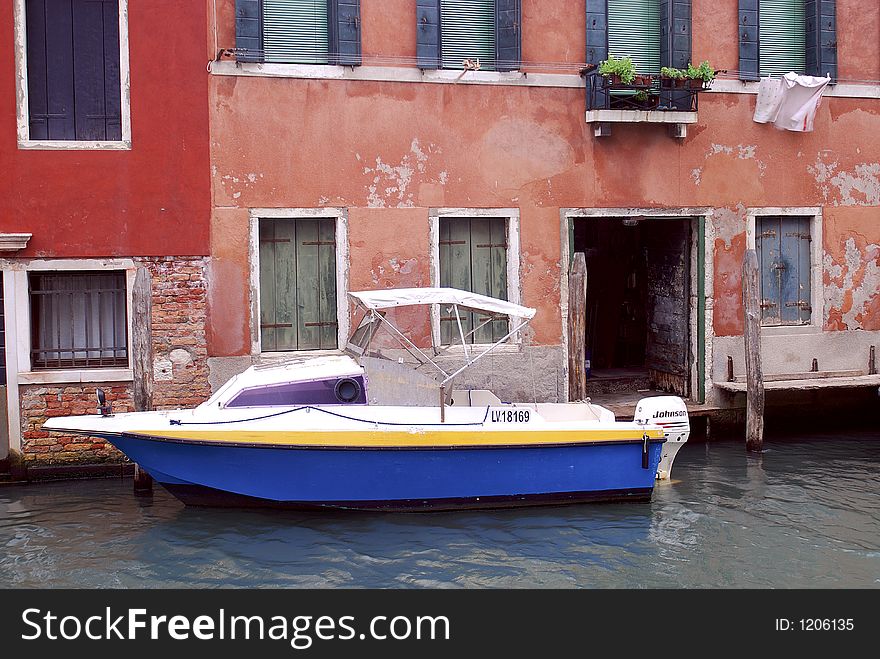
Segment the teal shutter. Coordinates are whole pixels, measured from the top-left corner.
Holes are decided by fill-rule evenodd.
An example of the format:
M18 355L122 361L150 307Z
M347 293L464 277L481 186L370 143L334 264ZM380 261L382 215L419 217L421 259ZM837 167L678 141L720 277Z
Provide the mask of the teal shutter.
M362 64L360 29L360 0L329 0L329 7L331 18L329 22L330 32L329 39L331 55L331 63L346 66L358 66Z
M811 242L809 217L759 217L756 226L756 245L760 264L762 325L787 325L808 324L811 319Z
M462 69L464 59L480 60L481 70L493 70L495 66L496 48L495 35L495 0L440 0L440 32L441 64L444 69Z
M262 60L263 54L263 24L262 19L263 13L262 0L236 0L236 38L237 60L244 62L258 62Z
M739 0L738 24L739 36L739 76L740 80L754 81L759 79L759 0Z
M596 65L608 58L608 6L606 0L586 0L586 63ZM594 101L597 107L604 108L607 103L607 93L604 87L596 88ZM587 88L588 99L587 103L590 108L591 102L589 95L590 86L588 83Z
M658 74L661 66L660 0L608 0L608 54L618 58L627 57L632 58L638 74Z
M837 76L836 0L805 0L806 28L805 64L807 75L822 76L829 76L834 80Z
M437 69L440 65L440 0L417 0L416 6L417 34L417 66L422 69Z
M327 0L263 0L263 34L264 62L325 64L329 62L329 21Z
M280 220L263 220L260 224L260 321L262 351L333 349L337 347L335 240L335 225L329 220L284 219Z
M496 0L495 5L496 17L495 21L496 33L496 69L500 71L510 71L519 69L521 64L521 0Z
M502 218L442 218L440 222L440 285L478 293L501 299L507 299L507 263L506 220ZM491 343L500 339L508 332L507 320L499 320L486 325L469 338L469 343ZM441 308L441 343L446 344L461 342L455 314L451 309ZM473 313L464 313L460 311L463 332L467 334L475 327L487 319Z
M801 74L805 74L806 30L804 0L760 0L759 21L759 71L761 76L780 76L792 71Z

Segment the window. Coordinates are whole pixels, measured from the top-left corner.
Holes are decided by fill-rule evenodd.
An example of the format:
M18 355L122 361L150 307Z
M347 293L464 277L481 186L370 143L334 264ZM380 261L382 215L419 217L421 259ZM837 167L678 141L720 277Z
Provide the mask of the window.
M125 271L104 272L34 272L29 275L29 292L31 312L31 365L33 370L50 369L94 368L116 366L128 367L126 291Z
M335 221L329 219L260 219L259 224L260 334L262 351L278 351L332 349L338 348Z
M236 0L236 47L239 61L304 64L339 64L353 66L361 64L360 25L360 0Z
M508 299L507 263L507 230L505 218L471 217L441 217L439 221L439 253L440 285L469 291L501 299ZM509 330L507 320L497 320L483 326L467 339L469 343L492 343L504 337ZM441 343L448 344L460 341L458 319L453 310L442 308L440 312L440 331ZM465 335L488 319L476 313L461 313L462 330Z
M660 0L608 0L607 6L608 16L608 54L618 58L630 56L638 74L659 74L661 65Z
M836 0L739 0L739 60L740 78L744 80L756 80L763 76L780 76L792 71L800 74L837 77Z
M27 75L28 139L60 141L122 141L122 98L120 82L119 0L25 0L25 20Z
M805 25L804 0L761 0L759 15L759 72L761 76L781 76L791 71L801 74L805 73Z
M761 295L762 326L810 324L812 315L811 298L811 217L795 216L762 216L755 219L755 242L758 258Z
M479 59L479 70L509 71L519 69L521 61L521 0L417 0L417 52L418 66L423 69L464 69L466 59L475 65Z

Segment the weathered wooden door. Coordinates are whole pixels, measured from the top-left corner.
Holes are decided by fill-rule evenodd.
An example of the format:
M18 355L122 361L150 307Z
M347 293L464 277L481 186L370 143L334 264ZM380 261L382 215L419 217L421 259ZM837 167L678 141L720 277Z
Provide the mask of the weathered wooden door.
M335 239L335 222L325 219L271 219L260 222L260 324L262 351L273 351L333 349L338 347L337 325Z
M661 389L683 396L689 395L690 347L689 314L690 266L690 219L661 219L642 221L643 243L646 261L647 297L647 310L646 365L652 382Z
M810 267L811 251L810 218L795 216L769 216L757 218L756 227L756 250L759 262L762 325L790 325L809 324L811 320L811 274Z

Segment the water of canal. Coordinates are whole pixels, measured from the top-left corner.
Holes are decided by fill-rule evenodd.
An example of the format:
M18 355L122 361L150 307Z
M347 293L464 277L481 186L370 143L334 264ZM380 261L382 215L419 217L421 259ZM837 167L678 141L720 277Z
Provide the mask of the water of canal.
M659 588L880 588L880 431L856 431L844 435L822 434L767 440L764 454L747 456L740 441L689 443L675 462L674 482L658 484L650 503L590 504L514 510L423 514L326 514L186 508L158 486L152 497L133 497L130 479L75 481L0 487L0 587L280 587Z

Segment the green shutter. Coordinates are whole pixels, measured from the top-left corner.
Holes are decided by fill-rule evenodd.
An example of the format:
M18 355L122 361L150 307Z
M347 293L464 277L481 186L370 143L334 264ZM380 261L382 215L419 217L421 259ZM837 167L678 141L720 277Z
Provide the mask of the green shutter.
M504 218L442 218L440 224L440 285L461 289L501 299L507 299L507 259L506 222ZM500 339L508 332L507 320L498 320L480 329L469 339L469 343L491 343ZM441 308L441 344L456 343L460 341L458 326L454 312L450 309ZM462 328L465 334L486 319L474 313L461 313Z
M327 0L263 0L263 35L264 61L279 63L303 63L326 64L329 60L329 45Z
M440 0L441 22L441 62L444 69L463 69L462 63L464 59L480 60L481 70L493 70L495 65L495 0Z
M806 34L804 0L761 0L759 14L759 72L762 77L774 75L780 76L792 71L801 74L805 73Z
M660 51L661 47L660 14L659 0L608 0L608 54L618 58L631 57L639 74L659 74L661 63Z
M337 345L335 226L332 220L281 219L260 221L260 316L262 351L335 349Z

